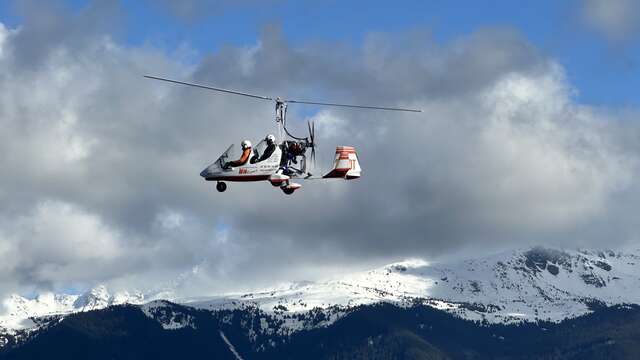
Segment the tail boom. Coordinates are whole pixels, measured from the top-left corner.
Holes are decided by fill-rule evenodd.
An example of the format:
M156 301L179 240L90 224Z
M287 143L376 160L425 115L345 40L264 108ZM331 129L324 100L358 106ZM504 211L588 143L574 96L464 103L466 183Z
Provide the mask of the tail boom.
M361 175L361 169L355 148L350 146L337 146L333 169L322 177L325 178L342 178L348 180L358 179Z

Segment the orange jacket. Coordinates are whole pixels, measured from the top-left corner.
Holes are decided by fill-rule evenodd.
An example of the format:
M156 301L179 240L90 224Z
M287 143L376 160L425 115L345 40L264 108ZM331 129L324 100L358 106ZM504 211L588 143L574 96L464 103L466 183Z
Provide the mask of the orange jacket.
M250 147L245 149L244 149L240 159L233 161L229 162L227 165L232 167L236 167L244 165L248 161L250 156L252 153L252 148Z

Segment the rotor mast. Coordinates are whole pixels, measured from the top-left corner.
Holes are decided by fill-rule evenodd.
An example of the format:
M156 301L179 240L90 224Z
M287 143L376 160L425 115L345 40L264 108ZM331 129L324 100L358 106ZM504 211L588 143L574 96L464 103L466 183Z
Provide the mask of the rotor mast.
M286 134L286 123L287 103L279 98L275 98L276 106L276 123L278 135L278 142L281 143L284 141Z

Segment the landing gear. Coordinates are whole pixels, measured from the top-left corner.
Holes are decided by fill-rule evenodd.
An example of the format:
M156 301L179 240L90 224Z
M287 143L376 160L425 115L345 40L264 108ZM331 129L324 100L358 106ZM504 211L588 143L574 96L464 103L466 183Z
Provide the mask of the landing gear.
M300 184L287 181L285 185L283 186L281 186L281 188L284 193L284 194L289 195L293 194L295 190L299 189L301 186Z
M216 185L216 188L218 192L224 192L227 188L227 187L226 183L222 182L218 182Z

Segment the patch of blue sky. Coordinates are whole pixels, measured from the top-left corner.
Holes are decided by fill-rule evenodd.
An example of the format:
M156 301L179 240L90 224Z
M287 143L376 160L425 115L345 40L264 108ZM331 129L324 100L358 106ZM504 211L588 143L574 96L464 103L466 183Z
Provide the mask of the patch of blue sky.
M16 28L22 22L20 17L15 13L13 6L10 2L6 1L0 1L0 22L4 25L9 28Z
M135 45L150 44L170 51L186 45L192 48L204 56L216 51L224 46L250 46L256 43L259 37L261 25L267 22L258 14L243 9L232 7L219 14L213 14L191 21L179 18L156 6L149 6L150 1L130 0L122 0L123 5L126 9L127 39L130 44Z
M203 57L214 53L224 46L252 46L257 43L265 26L275 24L280 27L285 38L296 47L316 41L325 41L359 48L370 33L402 33L414 31L426 31L437 41L445 43L483 28L512 28L519 32L545 54L563 65L570 83L576 90L577 100L583 103L607 106L639 106L640 102L637 90L640 84L640 70L638 64L640 57L640 47L637 42L613 47L602 38L585 30L580 24L576 0L561 2L551 0L529 1L489 0L468 1L458 0L406 0L393 2L374 0L277 1L251 2L252 5L232 6L189 20L182 19L157 6L150 0L120 0L125 16L126 29L123 41L132 46L148 45L161 48L170 54L185 48L190 52L187 61L196 63ZM14 27L21 19L11 10L10 2L1 1L0 6L0 21ZM63 0L72 9L80 9L91 0Z
M637 62L639 51L638 46L621 49L610 49L605 41L581 29L574 2L560 2L548 0L525 2L498 0L483 0L472 2L457 0L439 0L427 1L409 0L398 2L356 0L347 2L334 0L324 1L282 1L268 5L256 3L254 7L232 7L223 12L202 17L192 22L182 20L140 1L123 0L129 14L129 42L138 43L151 41L154 45L171 49L187 44L201 56L213 53L222 46L251 46L256 44L264 27L272 23L280 26L286 39L294 45L303 45L311 41L325 41L359 47L370 33L426 31L437 41L445 43L483 28L511 28L519 32L543 52L563 65L571 84L575 87L578 101L596 105L640 105L636 90L640 84Z

